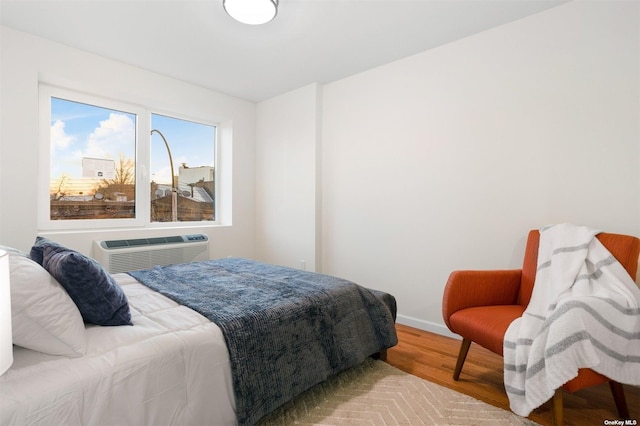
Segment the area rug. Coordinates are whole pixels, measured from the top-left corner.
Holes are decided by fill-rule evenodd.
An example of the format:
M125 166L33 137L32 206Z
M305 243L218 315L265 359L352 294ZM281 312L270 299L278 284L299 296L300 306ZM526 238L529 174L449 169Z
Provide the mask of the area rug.
M337 425L341 426L362 425L536 425L536 423L507 411L490 405L471 397L406 373L384 362L370 359L359 366L341 373L314 387L261 420L259 426L310 425Z

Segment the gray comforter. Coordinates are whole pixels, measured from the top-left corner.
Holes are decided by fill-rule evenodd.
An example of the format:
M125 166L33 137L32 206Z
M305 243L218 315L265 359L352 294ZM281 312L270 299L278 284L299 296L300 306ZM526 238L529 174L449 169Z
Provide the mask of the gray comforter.
M373 291L339 278L242 259L223 259L158 267L129 274L147 286L200 313L218 325L224 334L230 357L238 421L241 425L254 424L263 416L329 376L360 363L367 357L395 345L397 340L394 324L395 314L395 299L389 294Z

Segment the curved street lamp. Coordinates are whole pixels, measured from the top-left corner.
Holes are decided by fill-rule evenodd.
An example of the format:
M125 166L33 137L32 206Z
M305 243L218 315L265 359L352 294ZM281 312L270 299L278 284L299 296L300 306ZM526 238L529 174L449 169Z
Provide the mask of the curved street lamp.
M153 129L151 131L151 136L155 132L159 134L163 141L167 150L169 158L171 171L171 183L172 189L171 187L172 199L172 221L177 223L177 187L175 182L175 178L173 162L172 156L169 145L166 139L162 133L159 130Z

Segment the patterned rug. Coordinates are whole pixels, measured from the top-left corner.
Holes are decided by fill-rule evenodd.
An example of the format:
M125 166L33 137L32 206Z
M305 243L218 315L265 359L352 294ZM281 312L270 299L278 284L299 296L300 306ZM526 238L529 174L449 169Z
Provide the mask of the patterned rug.
M259 426L304 425L430 425L536 425L536 423L468 396L406 373L381 361L369 360L359 366L341 373L312 388L293 401L283 406L260 421Z

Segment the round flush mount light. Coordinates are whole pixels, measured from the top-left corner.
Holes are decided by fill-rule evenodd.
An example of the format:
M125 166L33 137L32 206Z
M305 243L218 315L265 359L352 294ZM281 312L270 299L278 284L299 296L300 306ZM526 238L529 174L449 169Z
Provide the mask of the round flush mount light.
M272 20L277 15L278 0L223 0L223 6L227 14L239 22L251 25L257 25L264 24Z

